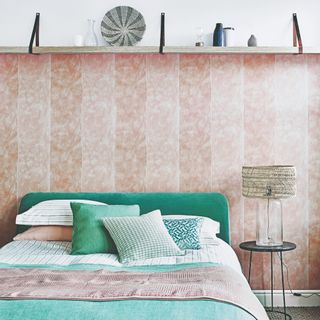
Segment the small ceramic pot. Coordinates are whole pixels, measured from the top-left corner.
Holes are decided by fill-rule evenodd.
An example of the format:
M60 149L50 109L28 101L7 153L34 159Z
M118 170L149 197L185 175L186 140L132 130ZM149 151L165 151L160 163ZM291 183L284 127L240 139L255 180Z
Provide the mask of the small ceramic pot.
M234 46L234 30L236 30L232 27L227 27L225 28L224 29L224 45L225 47L229 47Z
M248 41L248 46L251 47L256 47L257 45L257 40L255 36L253 35L252 34Z

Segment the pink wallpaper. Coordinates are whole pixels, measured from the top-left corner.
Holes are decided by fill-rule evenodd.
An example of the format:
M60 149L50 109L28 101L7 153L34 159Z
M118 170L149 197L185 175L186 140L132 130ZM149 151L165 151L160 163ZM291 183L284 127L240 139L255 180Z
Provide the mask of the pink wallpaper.
M320 251L320 133L320 56L271 56L119 55L40 55L0 55L0 112L1 116L0 137L0 243L4 244L12 238L17 201L27 192L38 191L221 191L230 199L232 243L247 273L248 254L237 249L239 242L255 238L255 215L251 201L241 196L241 168L243 164L294 164L297 168L297 197L284 202L284 225L285 239L297 243L297 250L284 255L289 268L291 283L294 289L320 289ZM254 259L253 280L254 288L267 288L269 284L269 255L255 254ZM275 279L279 285L279 271Z

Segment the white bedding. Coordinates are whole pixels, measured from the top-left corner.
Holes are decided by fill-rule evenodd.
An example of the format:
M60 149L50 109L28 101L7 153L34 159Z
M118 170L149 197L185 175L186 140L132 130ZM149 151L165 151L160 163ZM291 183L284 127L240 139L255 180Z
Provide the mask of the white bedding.
M66 266L76 264L102 264L120 267L125 266L118 261L118 256L114 254L101 254L79 255L70 255L71 249L71 242L53 241L25 241L13 241L3 247L0 251L0 263L25 265L30 264L50 264ZM233 249L226 243L218 238L218 243L204 245L202 249L198 250L186 250L186 256L168 257L156 258L152 259L135 261L125 265L126 266L156 265L177 264L203 262L212 262L230 266L240 273L242 273L239 261Z

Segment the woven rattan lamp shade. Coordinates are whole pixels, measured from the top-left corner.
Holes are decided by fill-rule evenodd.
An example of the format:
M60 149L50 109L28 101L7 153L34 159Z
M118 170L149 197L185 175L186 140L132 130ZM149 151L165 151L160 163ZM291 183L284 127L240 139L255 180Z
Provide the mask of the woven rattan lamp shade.
M244 166L242 169L242 193L244 197L255 198L267 198L280 199L289 198L295 196L296 192L296 170L294 166L286 165L282 165L280 166L277 165L273 166Z

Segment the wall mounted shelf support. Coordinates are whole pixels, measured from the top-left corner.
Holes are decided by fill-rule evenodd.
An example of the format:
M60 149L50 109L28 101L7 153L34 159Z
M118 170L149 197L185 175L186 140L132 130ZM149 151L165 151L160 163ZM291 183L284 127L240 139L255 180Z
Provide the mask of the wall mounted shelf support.
M34 41L35 39L35 44L38 48L39 46L39 38L40 20L40 13L36 13L35 21L34 24L29 45L29 53L32 54L33 52L33 47Z
M165 53L163 51L165 44L165 13L161 13L161 21L160 38L160 44L159 53L161 54Z
M297 14L295 13L293 13L293 46L295 47L299 47L299 54L303 54L303 47L301 35L298 21Z

